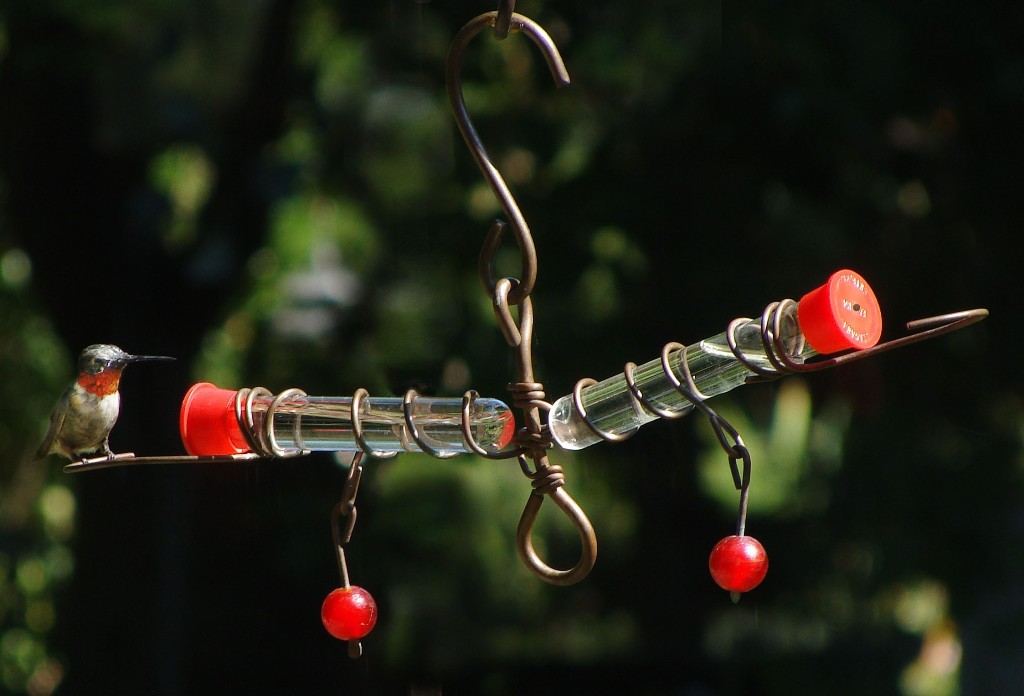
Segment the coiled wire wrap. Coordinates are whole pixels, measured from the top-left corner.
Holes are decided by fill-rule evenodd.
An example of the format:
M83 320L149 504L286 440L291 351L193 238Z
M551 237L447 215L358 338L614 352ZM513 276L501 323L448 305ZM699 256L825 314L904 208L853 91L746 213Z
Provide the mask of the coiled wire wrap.
M307 395L303 390L295 388L285 390L275 397L271 391L263 387L241 388L236 394L234 402L235 416L251 450L259 456L267 458L275 457L282 458L309 453L305 450L285 450L278 445L273 427L277 409L284 400L294 397L303 397ZM274 397L259 425L253 414L253 405L256 399L262 397ZM295 417L296 441L300 441L297 430L302 417Z
M241 431L253 453L264 458L284 458L310 454L308 449L285 449L280 446L274 433L275 419L280 405L289 399L308 396L306 392L297 388L286 389L276 396L265 387L241 388L236 394L234 404L234 414L239 424ZM440 460L451 458L461 453L452 451L441 451L431 446L421 434L413 416L413 408L419 395L415 390L408 390L403 397L403 418L405 426L399 434L403 449L414 453L417 449ZM519 455L519 450L496 453L488 452L476 440L473 434L471 414L473 404L480 395L474 389L464 393L460 417L462 439L467 451L492 459L505 459ZM378 459L387 459L395 456L400 452L376 450L366 441L361 413L362 402L370 396L366 389L360 388L353 393L350 415L354 440L363 454ZM254 417L253 408L256 399L274 397L261 420ZM295 443L301 443L302 439L300 434L302 414L296 413L292 424Z

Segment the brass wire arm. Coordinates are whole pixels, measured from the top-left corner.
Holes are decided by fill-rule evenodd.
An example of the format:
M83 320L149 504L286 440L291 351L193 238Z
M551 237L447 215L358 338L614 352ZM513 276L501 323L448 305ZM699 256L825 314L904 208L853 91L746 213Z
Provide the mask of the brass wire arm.
M446 66L447 91L456 122L470 152L501 205L509 222L496 220L486 235L479 261L479 273L484 287L492 299L494 312L506 342L516 352L519 381L508 385L515 406L522 410L525 423L513 439L517 449L490 458L517 458L524 473L531 481L533 487L517 528L517 549L526 566L544 581L558 585L574 584L587 576L596 562L597 544L594 529L583 510L565 490L565 477L561 466L549 462L545 451L552 445L541 413L551 409L544 396L543 385L535 380L532 351L533 307L530 295L536 281L538 264L535 244L524 216L500 173L491 160L468 114L462 91L461 66L466 45L480 32L492 26L497 39L503 39L509 33L524 33L541 51L557 86L568 85L570 78L557 48L546 32L532 20L513 12L515 2L501 1L498 11L483 14L471 20L457 34L451 46ZM555 569L541 559L534 548L532 534L536 517L545 497L549 497L573 523L580 536L581 554L576 564L568 570ZM512 228L522 261L522 278L495 278L494 259L507 227ZM515 307L518 320L512 315Z
M769 378L788 373L814 372L860 360L877 354L923 341L961 329L985 319L989 314L988 310L983 308L954 312L907 322L905 326L910 334L878 344L868 349L840 354L823 359L800 363L793 361L786 352L782 344L780 322L787 304L793 304L794 300L784 300L768 306L763 316L761 331L766 354L777 369L777 374L765 374ZM735 328L743 321L734 319L728 331L730 348L746 366L756 372L751 363L741 358L741 352L735 347Z
M63 467L64 473L80 473L110 468L130 466L158 464L210 464L236 462L246 462L258 460L260 456L254 453L218 456L177 455L137 456L132 452L116 453L109 457L105 456L88 458L71 462Z

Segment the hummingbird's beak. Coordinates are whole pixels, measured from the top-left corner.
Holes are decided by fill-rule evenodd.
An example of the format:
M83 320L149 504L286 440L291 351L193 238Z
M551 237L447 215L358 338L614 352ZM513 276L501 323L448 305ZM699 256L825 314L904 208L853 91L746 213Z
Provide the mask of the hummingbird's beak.
M137 362L160 361L173 361L177 359L169 356L157 356L135 355L130 355L126 358L126 362Z

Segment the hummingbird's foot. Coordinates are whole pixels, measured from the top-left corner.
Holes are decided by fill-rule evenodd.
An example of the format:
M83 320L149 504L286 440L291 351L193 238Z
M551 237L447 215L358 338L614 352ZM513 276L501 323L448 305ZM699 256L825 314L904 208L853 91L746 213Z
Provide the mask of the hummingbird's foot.
M83 455L75 464L77 466L91 466L101 462L106 462L135 457L134 452L119 453L115 453L109 450L106 451L98 450L91 456L87 456Z
M126 452L120 453L108 452L105 458L108 461L112 461L124 459L132 459L136 458L135 452Z

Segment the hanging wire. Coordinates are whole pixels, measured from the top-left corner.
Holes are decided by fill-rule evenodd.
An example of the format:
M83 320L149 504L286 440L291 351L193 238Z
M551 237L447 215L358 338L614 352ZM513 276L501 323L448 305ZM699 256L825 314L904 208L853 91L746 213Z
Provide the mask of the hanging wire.
M560 465L550 463L545 451L552 445L542 415L550 409L542 384L535 379L533 355L533 305L530 296L537 278L538 259L533 238L524 216L500 173L490 158L469 116L463 96L461 74L464 51L469 42L484 29L492 27L497 38L502 39L510 33L523 33L539 48L557 86L569 84L569 76L557 48L546 32L532 20L513 12L515 2L500 2L498 11L480 15L465 25L453 40L446 67L447 89L455 119L468 148L503 209L508 222L496 219L485 237L479 261L479 273L484 287L490 297L501 332L517 358L518 380L508 386L513 398L513 406L522 410L525 424L513 438L518 450L505 454L517 457L524 474L531 480L532 489L517 528L517 549L526 566L544 581L558 585L570 585L588 576L596 560L597 544L595 532L586 514L565 489L565 475ZM581 544L580 558L572 568L565 570L554 569L541 559L534 548L532 534L537 514L545 498L550 498L571 521L579 533ZM510 226L519 250L522 267L521 278L496 278L494 261L504 235Z
M494 37L500 40L507 38L511 28L511 24L515 8L515 0L499 0L498 4L498 8L494 24Z
M364 452L357 452L353 457L340 500L331 511L331 530L342 587L346 589L351 587L347 562L344 548L351 540L358 515L355 503L363 471L361 462ZM361 641L351 639L348 643L348 656L353 659L359 658L363 653Z

